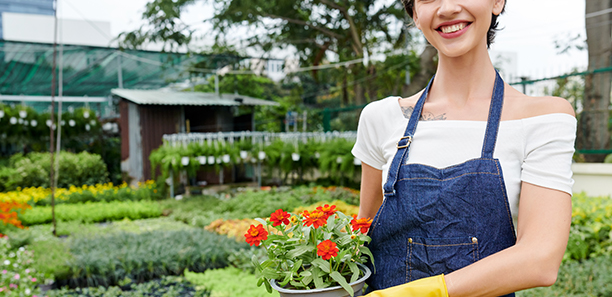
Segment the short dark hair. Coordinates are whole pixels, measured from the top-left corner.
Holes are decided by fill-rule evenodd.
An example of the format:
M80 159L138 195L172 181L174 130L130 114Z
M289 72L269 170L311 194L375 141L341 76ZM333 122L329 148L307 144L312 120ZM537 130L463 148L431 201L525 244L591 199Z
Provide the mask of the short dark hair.
M497 20L498 16L499 15L492 14L492 17L490 26L487 35L487 47L489 48L492 43L493 43L495 36L496 32L499 31L498 26L499 24ZM411 18L413 18L413 14L414 0L401 0L407 13L409 14ZM505 9L506 2L504 2L504 8L503 8L501 13L503 13Z

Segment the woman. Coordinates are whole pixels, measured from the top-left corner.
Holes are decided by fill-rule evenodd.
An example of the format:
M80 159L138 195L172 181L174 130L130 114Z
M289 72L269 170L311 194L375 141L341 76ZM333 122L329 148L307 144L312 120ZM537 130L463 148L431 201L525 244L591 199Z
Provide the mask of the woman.
M359 217L375 217L370 232L373 241L368 246L374 255L376 272L369 281L371 296L513 296L515 291L553 284L566 247L571 219L571 162L577 122L571 105L563 98L526 96L503 82L492 65L487 49L493 39L497 23L496 19L504 10L506 0L403 0L407 11L432 46L438 50L439 58L437 73L426 89L409 98L390 97L370 104L363 110L360 120L357 141L352 153L363 163Z

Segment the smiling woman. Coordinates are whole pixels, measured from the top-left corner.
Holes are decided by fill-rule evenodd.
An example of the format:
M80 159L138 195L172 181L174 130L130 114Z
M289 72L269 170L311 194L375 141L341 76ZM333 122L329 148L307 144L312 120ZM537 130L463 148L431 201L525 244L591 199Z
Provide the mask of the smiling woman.
M505 9L505 0L402 0L407 11L430 44L437 49L439 58L436 75L424 90L408 98L391 97L374 102L365 107L360 118L357 140L352 153L363 162L359 218L374 217L369 235L373 240L367 245L373 254L377 272L368 280L370 297L413 296L451 297L472 296L513 296L515 291L554 284L567 243L571 218L572 171L571 165L576 129L576 121L572 107L565 99L553 97L528 97L504 82L493 66L487 50L494 40L498 17Z

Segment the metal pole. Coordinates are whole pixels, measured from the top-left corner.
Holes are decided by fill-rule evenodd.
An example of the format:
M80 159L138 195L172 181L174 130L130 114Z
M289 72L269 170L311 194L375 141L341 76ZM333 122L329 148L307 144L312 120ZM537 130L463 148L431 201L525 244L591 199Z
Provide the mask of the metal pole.
M121 52L119 52L118 56L117 54L118 68L117 72L118 78L118 86L121 90L123 87L123 82L122 71L122 67Z
M220 97L219 84L219 77L217 72L215 72L215 93L217 97Z
M56 150L55 171L54 187L57 188L59 176L59 162L61 147L61 125L63 109L63 48L63 44L60 35L60 41L59 64L58 99L59 106L58 107L58 126L57 137ZM60 25L60 31L63 29Z
M53 184L54 178L54 122L55 98L56 70L56 61L57 27L57 0L54 0L54 32L53 53L52 72L51 95L51 111L50 118L51 122L50 129L50 175L51 195L52 217L52 232L54 236L57 236L56 228L55 211L55 188Z

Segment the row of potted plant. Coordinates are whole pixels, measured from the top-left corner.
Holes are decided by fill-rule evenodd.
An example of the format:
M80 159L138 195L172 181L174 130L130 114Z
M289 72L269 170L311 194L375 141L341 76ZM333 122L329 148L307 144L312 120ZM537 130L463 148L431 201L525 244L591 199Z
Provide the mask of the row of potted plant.
M176 176L185 171L189 176L194 176L200 170L214 170L218 171L223 167L248 163L261 163L266 167L269 174L279 170L281 177L291 173L297 173L300 177L318 170L319 173L338 180L342 177L351 177L355 173L356 167L362 163L353 157L351 150L355 142L341 137L323 142L312 139L304 142L300 141L285 141L277 139L268 143L253 144L248 140L232 143L221 141L215 141L199 143L195 142L185 145L174 145L166 142L159 148L153 151L150 156L151 166L154 172L159 167L162 178L166 179L171 173Z

